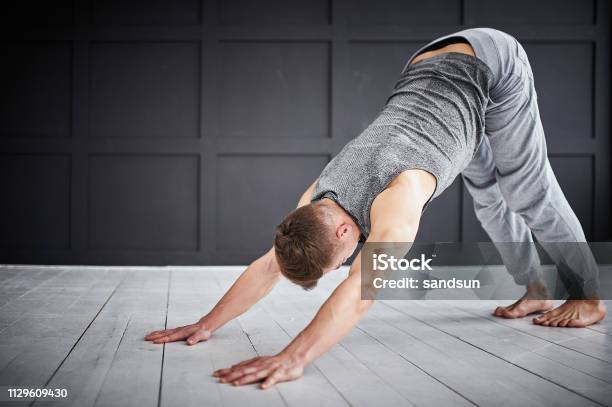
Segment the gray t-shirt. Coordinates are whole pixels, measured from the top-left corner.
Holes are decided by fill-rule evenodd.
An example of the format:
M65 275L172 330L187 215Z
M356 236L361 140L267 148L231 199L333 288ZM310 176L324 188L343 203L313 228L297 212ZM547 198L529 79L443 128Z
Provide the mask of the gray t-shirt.
M327 197L336 201L357 223L366 239L370 232L370 209L373 201L398 174L410 169L423 169L435 176L437 183L432 199L440 195L470 162L483 136L486 104L489 96L489 85L492 75L491 70L482 60L470 55L458 53L443 53L407 66L402 74L386 104L375 120L357 137L349 142L328 164L321 173L312 197L312 202Z

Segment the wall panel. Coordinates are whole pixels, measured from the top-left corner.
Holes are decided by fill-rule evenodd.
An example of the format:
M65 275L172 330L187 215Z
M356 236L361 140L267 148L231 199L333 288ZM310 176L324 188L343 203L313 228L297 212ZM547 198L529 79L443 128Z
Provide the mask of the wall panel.
M2 198L0 202L0 247L7 249L23 249L48 250L69 249L70 243L70 176L71 170L70 155L18 154L0 154L0 185L2 185Z
M199 211L198 192L198 156L159 155L155 156L135 155L92 155L89 160L88 225L88 240L90 249L119 250L198 250L198 215Z
M197 42L97 42L92 44L90 51L90 132L90 137L198 137L199 121L199 47Z
M2 42L3 62L0 66L0 128L0 138L62 137L71 137L72 101L72 43L68 41L12 41Z
M367 0L356 0L349 3L348 14L348 22L356 24L392 24L401 25L416 24L420 25L433 24L459 24L461 17L461 1L457 0L432 0L428 1L410 0L379 0L375 4Z
M329 44L325 42L299 42L225 41L220 43L219 88L219 103L221 135L225 137L329 137L329 117L330 71Z
M75 0L58 0L51 2L47 0L33 0L25 2L14 2L2 10L4 23L10 25L31 25L49 27L57 26L68 27L72 26L74 22L75 10Z
M531 0L515 0L511 2L496 0L466 0L470 15L470 20L477 24L487 24L491 25L503 23L526 24L545 24L550 25L589 24L594 23L595 11L595 0L539 0L535 2Z
M93 0L91 18L93 23L101 25L105 24L110 25L159 25L170 24L174 25L185 24L198 24L200 21L201 5L199 0L132 0L128 1L116 0Z
M330 4L331 0L295 0L291 1L279 0L219 0L217 3L219 23L223 25L237 25L244 24L248 25L259 24L330 24L331 12Z

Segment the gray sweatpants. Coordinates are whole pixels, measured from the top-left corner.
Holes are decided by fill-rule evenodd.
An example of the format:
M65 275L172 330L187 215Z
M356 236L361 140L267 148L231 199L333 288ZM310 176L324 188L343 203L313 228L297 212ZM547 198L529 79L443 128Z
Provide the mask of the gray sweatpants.
M570 289L591 297L595 294L598 287L598 269L590 249L586 243L578 244L574 242L587 242L579 221L565 198L549 163L544 133L539 113L533 75L526 53L518 41L506 33L488 28L474 28L454 33L434 40L417 51L410 59L408 63L419 53L430 45L447 38L459 36L469 41L477 57L486 63L493 73L485 119L485 135L471 162L462 174L466 186L473 198L476 215L485 230L500 252L507 269L513 276L517 284L523 285L540 278L540 260L533 244L532 233L555 263L560 273L564 272L573 283L581 286ZM507 242L523 242L527 244L503 244Z

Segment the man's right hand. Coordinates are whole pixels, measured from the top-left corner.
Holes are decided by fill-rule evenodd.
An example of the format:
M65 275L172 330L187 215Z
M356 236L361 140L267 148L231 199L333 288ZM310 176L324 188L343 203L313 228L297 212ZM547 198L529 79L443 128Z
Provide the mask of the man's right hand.
M275 257L274 248L271 248L265 255L251 263L219 301L214 308L194 324L174 328L155 331L150 333L144 337L145 340L158 344L185 340L189 346L199 342L208 340L214 331L243 313L272 290L280 278L281 274Z
M201 323L196 323L189 325L183 326L171 329L160 330L152 332L145 336L145 340L153 342L155 344L160 344L177 341L186 340L188 345L193 345L201 341L205 341L209 339L212 333L213 332Z

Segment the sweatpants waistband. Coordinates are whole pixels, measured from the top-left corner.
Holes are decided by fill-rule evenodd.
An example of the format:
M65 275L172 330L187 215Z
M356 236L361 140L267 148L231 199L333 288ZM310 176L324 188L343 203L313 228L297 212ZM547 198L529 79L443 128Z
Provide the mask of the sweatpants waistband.
M410 58L404 67L402 71L405 71L415 57L426 49L439 42L454 37L461 37L468 41L474 50L475 56L486 64L492 72L492 77L493 83L498 83L501 79L513 60L519 53L519 45L517 40L510 35L502 31L490 28L471 28L440 37L428 43L417 50Z

